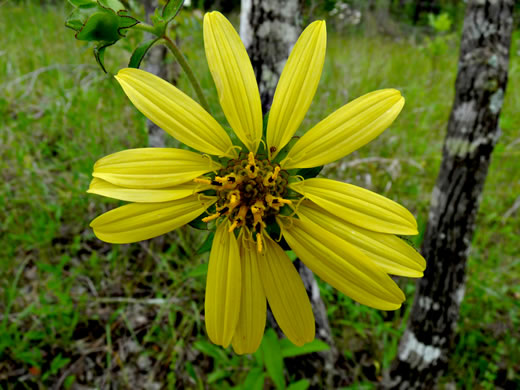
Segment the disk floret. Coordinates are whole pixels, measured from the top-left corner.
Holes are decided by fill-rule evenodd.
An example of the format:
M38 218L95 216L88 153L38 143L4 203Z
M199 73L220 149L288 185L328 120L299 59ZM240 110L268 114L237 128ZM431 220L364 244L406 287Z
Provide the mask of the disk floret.
M277 164L271 162L267 159L262 159L250 152L246 158L231 160L226 168L221 169L213 179L207 178L196 178L196 182L212 185L217 194L216 212L202 219L205 223L220 217L226 218L231 222L229 230L231 232L238 228L245 228L246 234L253 234L256 239L258 252L262 252L262 234L269 221L274 221L281 208L286 204L291 204L291 200L283 198L287 194L288 173Z

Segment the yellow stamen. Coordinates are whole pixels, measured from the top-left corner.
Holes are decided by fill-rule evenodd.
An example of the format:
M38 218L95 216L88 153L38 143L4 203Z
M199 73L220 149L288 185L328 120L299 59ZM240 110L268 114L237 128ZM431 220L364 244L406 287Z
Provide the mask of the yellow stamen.
M272 180L272 174L268 174L264 179L263 181L263 185L266 187L267 187L271 186L275 184L275 182L276 181Z
M254 215L257 214L263 214L263 210L265 210L265 206L263 201L261 200L257 200L253 206L251 206L251 210Z
M197 183L212 185L211 184L211 180L204 178L196 178L192 180Z
M236 218L233 222L229 230L229 232L231 232L237 227L241 225L245 222L246 215L247 213L248 207L244 205L242 205L239 210L238 214Z
M234 231L234 230L237 226L238 224L238 220L235 220L230 227L228 231L230 232L230 233Z
M292 204L292 201L288 199L285 199L281 197L275 197L270 194L268 194L265 199L269 207L271 207L277 210L284 204L288 204L288 205Z
M272 203L274 199L273 195L271 194L267 194L265 197L265 201L266 201L268 206L271 207L272 207Z
M276 180L280 171L280 167L278 166L276 166L273 173L272 178L274 180Z
M246 169L250 178L256 178L257 174L257 168L255 158L253 152L250 152L248 156L248 160L249 164L247 165Z
M257 200L253 206L251 206L251 211L253 215L254 219L253 225L256 229L256 225L260 223L261 228L262 226L263 228L265 224L262 219L264 214L265 206L265 205L262 200Z
M223 177L217 176L213 179L217 182L222 184L221 189L231 190L235 188L240 181L239 181L234 173L231 173Z
M231 173L225 176L225 177L228 183L234 183L238 181L238 179L235 173Z
M257 233L256 235L257 245L257 249L259 253L261 253L263 249L262 241L261 237L261 233Z
M266 186L275 186L276 184L276 180L280 171L280 167L278 166L276 166L273 172L268 174L264 179L263 183L265 187Z
M229 203L228 201L225 205L229 210L228 209L228 214L232 214L231 213L239 204L240 206L240 195L238 191L234 191L236 192L230 192L228 195Z
M220 215L220 214L218 211L217 213L206 217L202 218L202 221L206 223L218 218Z
M254 165L256 166L254 154L253 152L249 152L248 157L248 161L250 165Z

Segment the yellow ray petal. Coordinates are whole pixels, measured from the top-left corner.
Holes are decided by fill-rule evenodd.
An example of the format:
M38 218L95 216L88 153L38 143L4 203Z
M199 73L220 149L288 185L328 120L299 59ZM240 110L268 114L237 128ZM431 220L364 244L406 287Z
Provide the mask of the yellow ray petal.
M205 14L203 26L204 42L207 60L212 75L215 82L221 106L230 125L238 137L251 152L256 153L262 134L262 113L260 97L253 69L246 50L237 33L229 21L219 12L214 11Z
M284 68L277 86L270 111L267 132L267 138L268 150L274 150L270 154L272 160L282 148L287 144L302 122L315 94L322 72L326 49L326 26L324 21L316 21L309 25L302 33L295 45Z
M241 268L239 248L234 233L227 232L230 224L226 221L219 225L214 238L210 255L205 296L205 321L208 336L213 343L226 347L230 344L237 325L240 311L241 293Z
M172 148L141 148L126 150L112 154L98 160L94 166L93 176L123 187L139 189L151 188L155 189L169 187L188 182L205 173L219 169L221 165L200 154L185 150Z
M96 236L101 240L111 243L130 243L144 240L161 235L184 225L197 217L205 211L211 204L215 203L216 199L197 195L193 195L182 199L167 202L157 203L133 203L114 209L103 214L92 221L90 225L93 229Z
M388 127L395 119L404 105L404 100L399 91L392 89L386 89L369 93L347 104L330 115L316 125L300 138L289 152L282 165L286 169L315 167L335 161L356 150L374 139Z
M266 320L266 298L259 275L258 262L261 261L255 243L246 239L242 235L242 239L239 238L242 279L242 285L240 311L238 323L232 341L233 350L238 354L253 353L258 349L261 342L264 331Z
M412 277L422 277L426 264L425 260L415 249L410 246L403 240L393 235L373 232L347 222L328 212L308 200L304 200L297 209L298 216L303 219L307 218L331 233L348 242L359 249L383 271L389 274Z
M284 237L288 243L301 260L315 273L326 282L353 299L365 305L383 310L394 310L400 307L405 298L402 292L389 276L382 271L360 251L349 243L334 235L309 220L300 220L292 218L284 227L283 232Z
M315 335L315 324L311 306L303 283L299 275L291 261L281 247L266 235L264 235L265 246L265 250L262 255L259 255L259 267L260 275L264 289L269 305L278 324L284 333L293 344L300 346L313 340Z
M236 157L236 152L232 147L232 143L226 132L211 115L192 99L171 84L152 74L138 69L127 68L120 70L115 77L122 87L125 93L136 107L140 111L148 118L175 138L187 145L202 152L220 156Z
M289 185L292 189L338 217L353 224L372 231L383 233L407 235L417 235L417 224L414 217L407 209L393 201L375 193L357 186L333 180L318 178L313 178Z
M140 189L121 187L98 178L94 178L91 182L87 192L125 201L141 203L150 203L163 202L185 198L198 192L211 188L211 186L190 182L174 186L157 189Z

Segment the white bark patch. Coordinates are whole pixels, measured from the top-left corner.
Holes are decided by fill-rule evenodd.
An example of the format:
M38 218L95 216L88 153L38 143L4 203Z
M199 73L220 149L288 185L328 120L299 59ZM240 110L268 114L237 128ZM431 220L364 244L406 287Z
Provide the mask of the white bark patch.
M439 188L436 185L433 189L431 197L431 203L428 215L428 218L431 223L435 224L437 219L439 218L439 213L438 215L437 209L440 204L444 204L446 194L441 192Z
M467 155L470 150L471 143L467 140L463 138L455 137L451 137L446 139L446 147L449 154L457 156L463 156Z
M455 301L456 301L459 306L463 300L465 293L465 287L466 286L462 285L455 291Z
M251 46L253 39L252 33L252 29L250 25L250 17L252 6L252 0L241 0L240 24L240 29L239 31L241 39L244 44L245 48L247 49Z
M479 137L470 142L467 139L458 137L450 137L446 139L446 147L449 154L456 156L463 157L469 154L473 154L477 149L481 145L489 144L494 142L493 135L494 134L490 134L489 137Z
M488 60L488 64L493 67L496 68L498 67L498 58L496 54L493 54Z
M474 123L477 116L477 112L475 108L475 101L468 101L470 102L465 102L461 104L455 109L454 114L455 119L459 122L464 123ZM468 132L469 128L466 126L462 126L460 130L463 134Z
M311 292L311 296L312 302L317 302L320 298L320 292L319 287L315 279L313 277L312 279Z
M504 92L502 88L499 88L490 98L490 104L489 108L493 114L498 114L501 110L504 98Z
M269 67L265 65L262 65L262 78L260 81L261 84L263 89L272 90L275 88L279 78L278 74L273 73Z
M437 186L436 185L433 189L431 197L431 208L435 208L437 207L439 203L439 199L441 194L441 192Z
M412 368L418 367L419 371L427 367L441 356L441 349L432 345L427 345L418 341L414 333L407 329L403 337L404 339L399 352L399 356L400 360L408 362Z
M432 301L433 302L431 298L426 296L420 296L418 302L419 306L426 310L424 311L429 311L432 305Z

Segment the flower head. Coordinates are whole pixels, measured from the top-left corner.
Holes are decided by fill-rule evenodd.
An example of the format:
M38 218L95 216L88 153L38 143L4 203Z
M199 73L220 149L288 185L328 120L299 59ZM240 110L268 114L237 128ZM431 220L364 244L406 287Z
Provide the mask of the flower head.
M122 69L116 77L133 104L150 119L174 137L202 154L181 149L153 148L127 150L104 157L96 163L89 192L133 202L101 215L90 224L99 238L111 243L128 243L152 238L177 228L206 213L202 220L216 226L209 262L205 304L205 319L208 336L216 344L227 346L231 343L237 353L253 353L259 346L266 324L266 299L280 327L293 343L300 345L313 340L315 331L313 314L304 286L290 259L277 241L283 238L303 262L319 277L358 302L382 310L398 309L406 297L387 274L420 277L425 266L424 259L396 235L418 234L415 219L405 208L386 198L353 185L323 178L302 179L300 169L322 165L341 158L372 140L391 124L403 107L405 101L397 90L387 89L369 93L340 108L309 130L290 147L288 145L305 116L317 88L325 57L326 35L325 22L317 21L308 26L297 41L278 83L264 137L260 98L251 63L237 33L223 15L213 11L204 17L204 39L207 58L224 113L238 140L235 146L226 131L199 105L175 87L155 76L137 69Z

